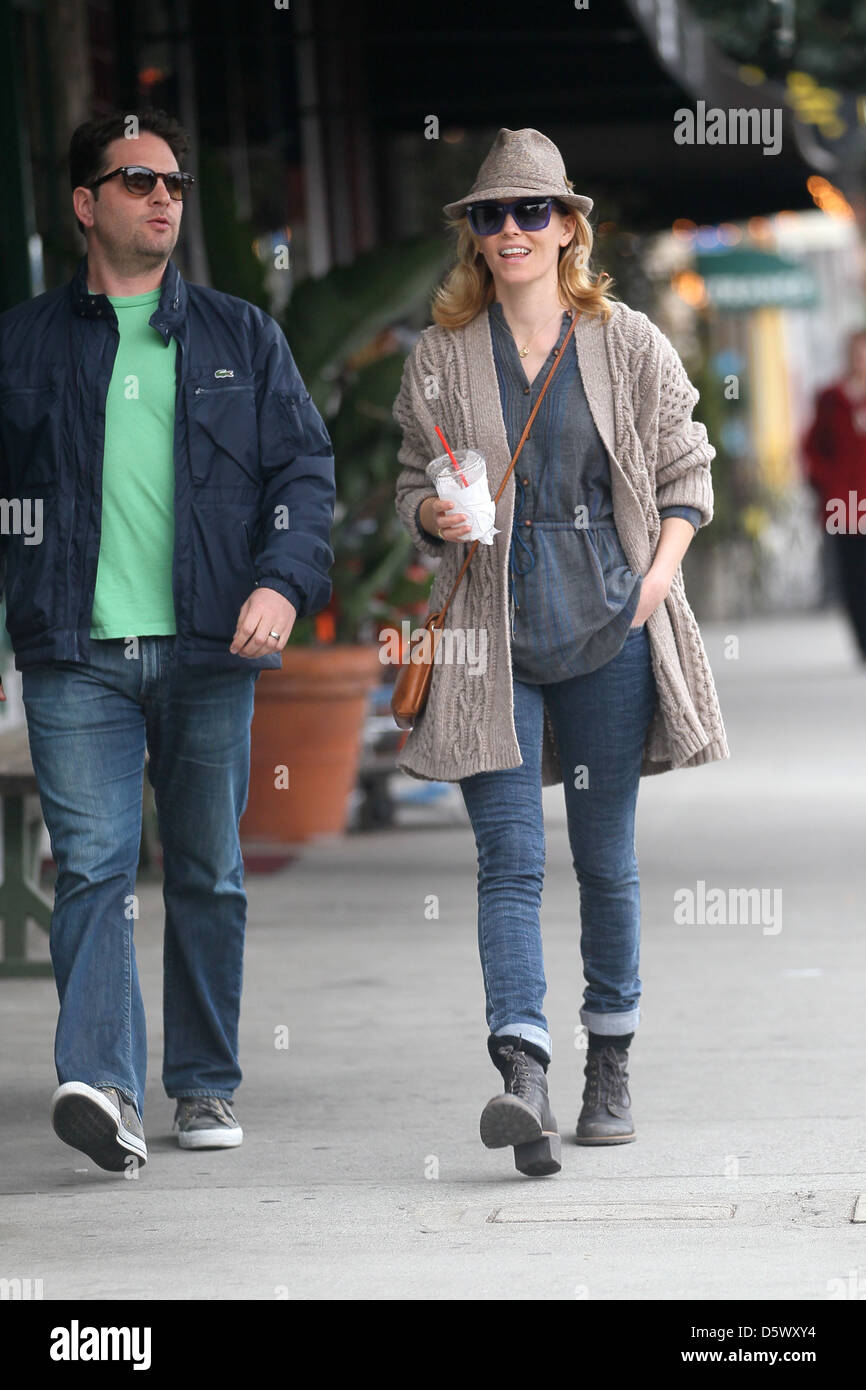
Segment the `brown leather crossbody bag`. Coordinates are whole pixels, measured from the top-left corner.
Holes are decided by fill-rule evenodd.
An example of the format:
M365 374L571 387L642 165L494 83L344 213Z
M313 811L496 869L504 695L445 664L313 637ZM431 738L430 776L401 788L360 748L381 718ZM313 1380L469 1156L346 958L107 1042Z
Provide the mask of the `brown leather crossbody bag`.
M422 627L413 634L409 647L408 664L403 664L395 682L391 700L391 710L396 723L402 729L411 729L425 708L429 694L436 652L444 626L444 618L456 591L480 542L476 539L472 544L444 604L435 612L429 613ZM575 330L580 312L575 312L563 343L558 352L528 419L503 480L493 501L497 503L506 486L552 378Z

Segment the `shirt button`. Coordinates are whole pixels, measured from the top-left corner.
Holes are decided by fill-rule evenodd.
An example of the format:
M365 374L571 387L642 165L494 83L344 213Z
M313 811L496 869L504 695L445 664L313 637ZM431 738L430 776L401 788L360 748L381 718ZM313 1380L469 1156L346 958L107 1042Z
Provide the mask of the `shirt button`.
M532 525L532 521L528 519L524 521L524 525L526 526L530 526Z
M522 484L527 485L531 482L529 477L526 477L522 479Z
M531 389L528 385L524 390L523 393L525 394L529 394Z

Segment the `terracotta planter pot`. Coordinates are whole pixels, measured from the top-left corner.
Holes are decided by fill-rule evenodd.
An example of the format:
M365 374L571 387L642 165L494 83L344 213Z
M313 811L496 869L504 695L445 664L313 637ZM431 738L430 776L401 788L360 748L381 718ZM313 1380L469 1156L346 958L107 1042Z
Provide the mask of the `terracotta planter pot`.
M251 770L248 803L240 825L242 842L293 844L345 830L350 796L357 776L369 691L381 681L382 670L377 647L336 645L284 649L281 670L263 670L255 686L255 708L251 731Z

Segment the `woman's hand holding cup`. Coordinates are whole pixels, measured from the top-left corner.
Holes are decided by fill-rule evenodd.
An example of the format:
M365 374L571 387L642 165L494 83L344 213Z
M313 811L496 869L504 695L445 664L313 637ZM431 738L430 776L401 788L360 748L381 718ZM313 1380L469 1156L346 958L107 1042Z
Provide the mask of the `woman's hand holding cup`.
M440 535L443 540L458 543L463 541L473 528L468 517L457 510L457 505L452 499L426 498L421 509L420 518L422 526L432 535Z

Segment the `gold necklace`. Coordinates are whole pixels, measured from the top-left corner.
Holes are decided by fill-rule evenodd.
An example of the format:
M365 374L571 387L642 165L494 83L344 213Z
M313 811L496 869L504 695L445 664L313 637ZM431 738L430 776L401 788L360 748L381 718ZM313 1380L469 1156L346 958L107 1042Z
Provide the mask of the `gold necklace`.
M535 337L546 328L555 316L557 312L561 313L565 311L565 306L560 306L556 312L537 330L531 336L521 349L506 319L506 323L518 349L519 357L523 360L528 354L530 345Z

